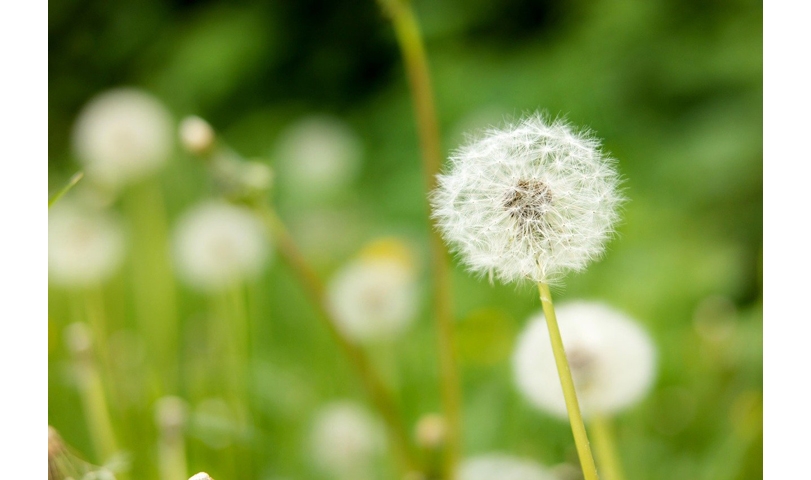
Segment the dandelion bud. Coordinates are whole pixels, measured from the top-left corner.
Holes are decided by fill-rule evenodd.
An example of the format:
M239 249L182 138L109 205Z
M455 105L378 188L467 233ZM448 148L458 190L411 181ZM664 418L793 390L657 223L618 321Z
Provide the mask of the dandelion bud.
M588 417L593 414L610 414L636 403L651 387L655 372L655 352L653 343L648 335L635 321L603 304L591 302L574 302L557 307L557 318L566 354L583 416ZM567 410L543 314L539 313L531 319L519 338L513 361L515 378L519 391L534 405L562 418L567 418Z
M151 174L160 168L169 157L172 147L172 123L171 116L164 106L152 95L134 88L121 88L105 92L92 99L79 114L73 131L73 141L76 154L91 179L111 187L116 187L136 181Z
M183 147L189 152L195 155L202 155L208 152L213 147L215 139L215 132L209 123L205 120L197 116L188 116L181 121L179 129L180 140Z
M250 193L266 193L272 187L273 181L273 170L267 165L258 161L243 162L240 176L243 187Z
M553 480L557 478L543 466L535 461L499 453L491 453L469 458L460 463L458 480L493 480L497 479L522 480Z
M440 448L446 440L447 428L446 422L442 416L437 414L430 414L422 417L418 422L416 426L416 438L417 444L426 449L433 450Z
M184 215L178 222L173 239L173 254L181 279L193 287L205 291L216 291L232 285L236 282L252 279L261 273L268 260L270 248L269 242L263 226L257 217L248 209L218 201L209 201L195 207Z
M438 187L432 194L433 216L441 233L471 271L498 278L505 282L524 280L549 283L558 279L569 270L580 271L591 261L601 256L614 228L622 198L618 191L619 177L614 167L615 161L602 155L598 141L585 132L578 132L559 121L548 124L541 115L534 115L502 130L490 130L480 139L458 149L450 158L450 170L438 178Z

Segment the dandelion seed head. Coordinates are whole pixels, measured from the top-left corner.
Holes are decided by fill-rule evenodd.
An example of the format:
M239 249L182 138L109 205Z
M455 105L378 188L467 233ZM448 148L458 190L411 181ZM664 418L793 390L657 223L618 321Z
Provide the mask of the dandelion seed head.
M299 120L281 133L275 152L280 182L287 195L301 199L320 199L328 197L349 186L355 179L360 171L363 149L361 140L348 124L337 118L326 115L312 115Z
M65 200L50 208L48 218L48 253L49 281L60 286L81 288L104 282L115 273L123 261L125 250L125 237L123 227L116 217L103 211L87 209Z
M623 200L619 190L620 178L614 167L615 161L602 153L598 141L587 132L578 132L562 121L547 122L542 115L533 115L503 129L490 129L482 137L456 150L450 158L450 167L446 173L438 176L438 186L432 194L433 217L443 236L471 271L509 282L525 280L555 282L567 271L581 271L593 260L601 256L618 220L618 209Z
M635 404L645 395L652 385L655 374L655 349L651 338L636 322L625 315L601 303L580 301L561 305L556 308L556 315L582 413L585 418L596 413L610 414ZM536 407L566 419L567 411L547 328L543 313L533 316L519 338L513 360L514 376L519 391Z
M362 407L352 401L336 401L326 405L317 412L313 422L310 438L310 453L320 469L326 472L334 472L351 479L351 474L363 472L370 462L385 450L385 435L381 424Z
M189 478L189 480L214 480L210 475L205 472L200 472L196 474Z
M555 476L549 472L547 468L535 461L501 453L490 453L468 458L460 463L458 476L459 480L556 480Z
M413 261L404 246L397 246L378 244L367 249L356 259L352 261L335 274L329 283L327 292L329 307L337 323L337 327L352 340L360 342L391 339L404 330L415 319L419 304L418 286Z
M428 414L420 418L415 427L415 433L416 443L421 447L427 449L438 449L444 444L447 436L447 426L443 416L436 414Z
M73 142L76 155L83 165L88 177L97 182L110 187L119 187L141 179L157 171L166 161L170 155L173 143L171 116L162 103L149 93L133 88L120 88L104 92L90 100L77 117L73 133Z
M203 291L216 291L230 286L239 281L251 280L261 273L268 261L270 250L270 244L262 224L251 211L246 208L229 204L219 201L208 201L191 209L178 221L173 240L173 254L180 278L189 285Z

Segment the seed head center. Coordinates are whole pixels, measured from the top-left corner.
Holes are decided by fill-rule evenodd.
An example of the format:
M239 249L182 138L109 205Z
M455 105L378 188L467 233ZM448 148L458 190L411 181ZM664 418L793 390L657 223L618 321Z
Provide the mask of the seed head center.
M521 179L507 194L504 199L504 208L509 212L510 216L522 223L534 223L542 221L552 202L552 194L550 189L544 182L537 180L527 180Z

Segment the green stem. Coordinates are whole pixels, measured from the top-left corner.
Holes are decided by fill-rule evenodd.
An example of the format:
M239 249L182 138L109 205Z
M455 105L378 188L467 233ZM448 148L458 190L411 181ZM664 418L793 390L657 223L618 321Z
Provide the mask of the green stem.
M545 283L538 281L538 287L552 346L569 418L581 466L585 480L597 480L598 477L588 438L580 410L572 377L557 322L549 286Z
M324 285L298 249L294 241L276 212L265 205L254 206L274 238L278 250L315 306L323 323L357 372L374 406L378 409L387 425L397 455L407 469L412 471L418 467L411 448L407 431L391 393L372 366L363 350L346 338L338 329L327 304Z
M63 196L70 190L83 178L84 174L80 171L73 175L65 186L52 196L49 199L48 205L49 209L54 204Z
M604 480L623 480L624 476L622 470L620 458L616 446L614 431L611 419L602 415L596 415L589 421L592 438L594 439L595 451L603 474Z
M160 186L156 179L151 179L133 187L126 199L136 238L133 244L133 286L135 298L135 311L141 331L149 338L150 362L151 376L156 383L153 400L162 395L176 393L178 382L178 365L177 356L178 328L175 284L169 255L168 232L165 204Z
M402 55L410 87L422 154L424 183L428 193L436 187L436 177L442 164L442 154L438 124L426 53L417 21L409 2L397 0L380 0L390 16ZM437 231L431 227L430 232L431 265L434 289L434 315L437 326L443 407L448 427L448 437L446 463L446 476L453 479L461 448L461 392L454 337L451 286L446 247Z

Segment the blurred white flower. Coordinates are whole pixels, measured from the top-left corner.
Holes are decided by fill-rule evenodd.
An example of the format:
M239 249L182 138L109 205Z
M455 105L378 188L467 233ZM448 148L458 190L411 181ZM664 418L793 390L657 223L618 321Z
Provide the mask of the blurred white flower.
M188 116L181 121L179 128L179 136L183 147L192 154L199 155L205 153L214 145L215 137L215 132L209 123L205 120L197 116Z
M213 291L229 287L237 282L254 278L262 272L268 260L270 247L269 240L259 219L249 209L217 201L208 201L194 207L179 219L173 238L173 253L180 278L192 287L206 291Z
M85 287L105 281L114 274L121 264L124 257L124 231L118 220L109 214L99 211L84 209L63 199L49 210L48 227L48 252L49 280L55 284L67 287Z
M578 132L559 120L549 125L541 115L533 115L502 130L490 129L484 137L457 150L450 158L450 169L446 174L438 176L438 187L432 194L433 217L445 239L472 271L508 282L526 279L538 282L554 282L569 270L579 271L604 252L605 244L613 232L622 198L618 191L619 177L614 167L615 161L601 154L598 141L585 132Z
M174 436L178 436L185 426L188 414L188 407L186 402L181 398L174 396L165 396L158 399L155 403L155 419L156 425L163 435Z
M330 309L334 316L340 330L351 339L362 342L390 339L400 333L415 319L419 305L419 298L413 261L407 248L398 240L381 240L366 248L366 252L339 271L330 281L327 288L327 296Z
M74 127L73 138L75 153L87 172L88 178L110 187L118 187L141 179L156 171L167 161L172 149L173 125L170 113L154 96L141 90L130 88L119 88L102 93L92 99L79 114Z
M385 450L385 433L381 424L362 407L352 401L337 401L326 405L317 412L312 427L310 438L310 453L321 471L332 473L341 478L354 478L365 477L376 456Z
M634 404L644 396L652 385L655 374L655 347L650 337L636 322L625 315L601 303L580 301L561 305L555 311L582 413L585 419L593 414L610 414ZM567 412L548 333L543 314L539 313L531 319L519 338L513 361L515 379L519 390L533 405L566 419Z
M501 453L491 453L468 458L460 463L458 476L458 480L556 480L556 477L543 466L535 461Z
M325 115L312 115L299 120L281 133L275 150L276 164L280 184L287 196L303 199L324 199L349 186L359 174L363 152L363 146L359 137L348 125L339 119Z

